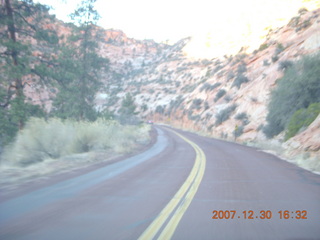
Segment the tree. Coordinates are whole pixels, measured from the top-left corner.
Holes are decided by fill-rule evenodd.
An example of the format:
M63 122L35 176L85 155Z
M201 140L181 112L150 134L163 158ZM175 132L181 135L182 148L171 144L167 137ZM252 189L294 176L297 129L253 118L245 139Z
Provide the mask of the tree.
M37 49L47 50L49 46L57 44L59 40L53 29L45 29L43 26L53 21L53 19L48 13L48 7L40 4L36 4L31 0L24 0L20 1L14 0L4 0L0 6L0 96L0 115L1 127L5 128L0 130L0 137L4 139L8 139L12 138L18 129L22 129L29 116L37 113L44 114L40 110L40 106L36 107L27 102L24 91L26 85L31 82L38 83L47 84L44 72L45 68L48 67L48 61L53 57L50 51L42 52L41 57L37 57L35 46L36 44ZM37 42L31 46L30 42Z
M263 130L266 136L270 138L280 133L287 127L292 116L298 109L306 109L313 103L320 102L320 54L311 56L307 56L286 69L283 77L279 80L278 80L276 88L271 93L271 98L268 107L268 114L266 119L268 123Z
M120 118L120 122L124 124L128 123L129 124L135 124L139 121L138 120L136 116L138 113L134 110L136 110L136 106L134 102L134 100L131 94L129 93L128 92L122 102L121 108L119 110Z
M101 86L101 74L107 70L109 62L108 59L102 57L97 54L100 33L95 24L99 18L99 14L94 8L94 4L97 0L82 1L80 5L71 16L75 24L72 29L72 33L68 38L65 44L62 45L57 61L58 68L54 75L58 83L58 87L59 91L53 104L54 108L53 112L58 116L64 118L73 118L77 120L95 120L97 114L94 108L95 95Z

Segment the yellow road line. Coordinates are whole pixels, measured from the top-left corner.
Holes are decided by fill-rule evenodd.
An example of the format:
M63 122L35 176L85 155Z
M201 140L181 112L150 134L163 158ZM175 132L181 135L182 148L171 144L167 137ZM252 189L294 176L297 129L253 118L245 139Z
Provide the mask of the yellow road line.
M161 233L158 239L163 239L167 240L171 238L183 215L189 206L201 182L202 178L204 174L206 159L205 155L201 148L193 142L188 139L180 134L172 130L170 130L192 146L196 153L196 159L193 167L188 177L178 191L171 200L155 219L143 233L139 238L139 240L149 240L154 238L154 237L159 231L165 222L173 212L177 208L175 212L172 216L168 223ZM177 207L177 206L180 202L180 205Z

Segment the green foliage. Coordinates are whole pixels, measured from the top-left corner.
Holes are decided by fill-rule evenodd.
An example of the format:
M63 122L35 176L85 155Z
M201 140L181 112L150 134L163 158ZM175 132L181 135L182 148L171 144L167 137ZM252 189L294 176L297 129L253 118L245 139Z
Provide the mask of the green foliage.
M274 53L271 59L274 64L276 61L278 61L279 57L279 54L286 48L280 43L278 43Z
M232 70L228 72L227 77L227 81L228 81L234 78L235 76Z
M0 92L0 119L3 129L0 129L0 136L2 139L2 144L8 143L14 136L18 129L22 129L29 116L44 115L39 106L33 106L25 99L24 90L25 86L24 79L31 77L34 84L50 85L51 80L46 73L52 59L52 55L48 49L54 49L59 40L55 31L43 29L45 23L49 23L53 20L48 13L48 7L40 4L36 4L31 0L26 1L6 0L0 6L0 30L0 47L1 51L0 58L0 84L1 88ZM42 48L41 57L37 57L33 52ZM36 42L36 47L30 44L30 42Z
M288 68L293 66L293 62L289 60L284 60L286 61L280 61L279 64L278 70L284 70L288 69Z
M175 100L171 100L170 103L169 109L168 112L171 113L173 109L176 109L182 104L184 100L182 96L180 94ZM158 109L158 110L162 110L160 109ZM157 112L157 108L156 110Z
M163 106L159 105L158 105L155 110L156 113L163 114L165 109Z
M202 109L201 108L201 105L203 101L202 99L196 98L198 99L193 99L191 107L192 109L195 108L198 110Z
M237 69L237 73L238 75L242 74L247 71L247 68L245 63L243 62L242 62L238 65Z
M311 23L309 19L308 19L304 21L294 30L297 32L298 32L303 29L307 28L312 25L311 24Z
M300 22L300 16L298 16L291 18L291 19L288 24L288 26L293 28L298 26Z
M221 85L221 83L217 83L219 82L212 84L206 83L205 82L201 88L200 87L200 91L201 93L204 89L206 92L211 91Z
M243 134L244 126L242 125L240 126L236 126L233 132L234 137L236 138L242 135Z
M131 94L129 93L128 92L122 102L121 108L119 109L119 113L127 116L134 115L138 114L135 111L136 107L134 103L134 100Z
M141 107L142 111L144 112L148 110L148 105L144 103Z
M235 117L235 119L240 120L248 119L248 117L246 113L247 112L240 112L242 113L238 113Z
M311 56L307 56L302 59L286 70L283 77L277 82L277 86L271 93L271 98L268 107L267 124L263 130L266 136L270 138L278 134L285 129L294 113L299 109L308 108L309 105L313 103L320 102L320 54Z
M270 64L267 59L264 59L263 62L263 66L269 66Z
M226 90L222 89L220 89L217 93L215 98L214 101L217 102L220 98L226 94Z
M222 110L216 115L216 119L215 124L217 126L224 122L224 121L228 120L231 114L237 107L238 106L234 104Z
M320 111L320 103L312 103L306 110L305 108L297 110L291 117L287 127L285 138L285 140L287 140L292 137L296 135L296 133L298 133L300 129L304 127L308 127L316 118L319 115Z
M240 88L243 83L247 83L249 81L248 78L241 73L241 74L238 75L235 79L232 85L232 87L236 86L239 90Z
M126 153L131 151L136 146L137 142L143 143L148 142L148 127L144 126L123 126L114 121L108 121L100 119L95 122L83 122L85 121L76 122L68 120L52 119L46 121L42 119L31 118L27 123L24 129L20 131L14 143L8 146L1 157L1 160L7 162L23 166L38 163L47 159L57 159L63 156L79 153L95 151L104 151L108 150L117 153Z
M282 52L285 48L281 43L278 43L275 51L275 55L277 55Z
M264 44L261 44L258 50L261 51L265 50L266 49L269 47L267 43L262 43Z
M63 119L72 118L78 120L88 120L93 121L98 117L94 107L94 102L96 93L102 86L100 79L103 73L108 70L109 60L98 55L98 42L101 41L99 32L93 27L99 17L97 12L94 7L95 0L82 1L81 6L71 15L77 26L72 28L72 33L65 44L61 45L58 57L55 63L56 67L49 74L57 81L58 93L53 102L53 107L52 114Z
M298 11L299 14L302 15L308 12L308 11L305 7L301 7Z
M279 59L278 55L273 55L271 58L272 62L274 63L279 60Z
M136 116L138 113L134 110L136 110L136 106L134 102L134 100L131 94L129 93L128 92L122 102L121 109L120 107L119 112L120 116L119 116L121 124L137 124L139 121Z
M23 122L27 121L28 118L32 116L39 117L44 117L45 114L41 107L37 105L33 105L25 101L25 96L20 96L22 97L17 97L12 100L9 109L1 108L0 106L0 147L9 143L13 140L20 127L21 121Z
M99 112L98 117L105 120L111 120L115 119L115 114L107 109L102 110L104 111Z

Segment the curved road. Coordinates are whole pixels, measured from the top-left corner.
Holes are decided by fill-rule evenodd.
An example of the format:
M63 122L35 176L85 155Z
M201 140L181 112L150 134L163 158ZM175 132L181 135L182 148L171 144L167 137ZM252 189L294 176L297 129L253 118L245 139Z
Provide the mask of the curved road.
M190 133L157 126L158 137L156 142L149 150L124 160L111 163L86 173L55 178L49 183L34 186L26 190L0 197L0 240L25 239L40 240L73 239L77 240L86 239L100 240L112 239L273 239L293 240L303 239L320 239L320 176L307 171L259 150L236 144L203 137Z

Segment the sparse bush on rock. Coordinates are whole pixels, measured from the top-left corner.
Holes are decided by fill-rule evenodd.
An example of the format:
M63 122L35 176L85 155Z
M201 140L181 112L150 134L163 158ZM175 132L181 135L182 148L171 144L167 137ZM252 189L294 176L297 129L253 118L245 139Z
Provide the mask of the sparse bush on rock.
M234 104L222 110L216 115L216 119L215 124L217 126L224 122L224 121L228 120L231 114L237 107L238 106Z
M238 113L235 117L235 119L239 120L243 120L248 118L247 114L244 112L240 112L242 113Z
M244 126L242 125L240 126L236 126L236 127L233 132L234 137L236 138L242 135L243 134Z
M239 74L235 79L232 85L232 87L236 86L239 90L240 88L243 83L247 83L249 81L247 77L242 74Z
M220 89L217 93L215 98L214 101L217 102L220 98L226 94L226 90L222 89Z
M264 44L261 44L258 50L261 51L265 50L266 49L269 47L267 43L262 43Z

